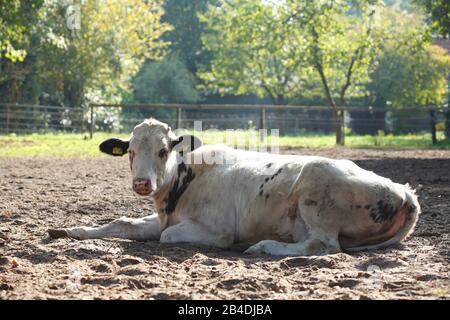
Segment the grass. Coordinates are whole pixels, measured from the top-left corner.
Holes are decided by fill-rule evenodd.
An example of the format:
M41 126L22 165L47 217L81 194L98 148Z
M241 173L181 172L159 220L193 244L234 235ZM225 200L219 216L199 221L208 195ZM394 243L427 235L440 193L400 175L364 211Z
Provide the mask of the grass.
M123 138L127 138L130 134L114 134L97 132L92 140L80 134L72 134L62 133L56 134L0 135L0 156L15 157L34 157L38 156L49 157L95 157L100 155L98 148L100 142L111 136ZM432 146L430 134L387 135L381 134L374 136L366 135L362 136L350 135L346 136L346 147L354 148L413 149L435 148L450 149L450 140L444 140L443 134L439 131L438 138L439 142L438 146ZM225 131L208 131L197 134L204 144L219 143L234 144L246 148L252 140L254 145L259 143L257 132L245 131L237 131L229 133L225 138ZM335 146L335 137L331 134L311 134L306 133L296 136L286 136L278 138L280 148L289 147L330 148ZM271 137L266 139L269 151L271 144Z
M93 157L101 155L98 148L99 143L111 135L104 133L96 133L92 140L80 134L72 134L64 133L52 134L47 134L11 135L4 135L0 136L0 156L17 157L34 157L38 156L49 157ZM125 134L115 134L114 136L125 138L129 136Z

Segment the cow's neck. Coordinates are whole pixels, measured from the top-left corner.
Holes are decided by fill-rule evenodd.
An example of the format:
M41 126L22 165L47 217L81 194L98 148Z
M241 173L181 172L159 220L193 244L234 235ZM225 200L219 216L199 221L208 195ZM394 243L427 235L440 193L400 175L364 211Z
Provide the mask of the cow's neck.
M153 196L157 207L158 211L163 213L169 215L175 211L177 205L179 200L195 177L195 174L191 165L181 162L174 167L168 174L168 183L163 187Z

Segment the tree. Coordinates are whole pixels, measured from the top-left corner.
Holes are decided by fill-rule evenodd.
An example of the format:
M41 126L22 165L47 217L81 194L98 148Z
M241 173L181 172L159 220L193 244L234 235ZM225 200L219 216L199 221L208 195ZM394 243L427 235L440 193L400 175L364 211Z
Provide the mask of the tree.
M132 81L132 95L127 102L138 103L197 103L201 98L199 93L195 87L197 80L193 74L189 71L184 62L177 54L172 53L159 61L151 61L147 60ZM156 117L162 119L167 119L174 118L172 112L175 110L162 109L140 110L133 109L123 110L127 117L139 118Z
M0 1L0 62L4 57L12 62L23 61L26 55L27 35L36 20L36 13L43 4L43 0L33 0L27 1L12 0L8 1Z
M195 103L199 101L200 97L195 88L196 80L194 76L189 71L182 60L177 55L173 54L160 61L155 62L147 61L133 80L133 93L134 101L144 103Z
M30 67L28 63L23 63L27 53L27 49L30 44L32 31L38 19L37 14L43 4L43 0L36 0L24 1L12 0L10 1L0 1L0 92L1 100L10 102L14 102L20 95L20 88Z
M415 2L422 6L428 14L431 21L431 25L433 30L445 38L450 38L450 1L446 0L415 0ZM450 110L448 107L445 113L446 120L446 124L445 133L447 138L450 138ZM450 101L450 93L448 93L448 101Z
M163 21L173 26L173 30L165 34L163 39L170 43L170 50L178 55L180 59L184 61L188 70L193 74L197 73L198 65L208 63L208 58L203 49L201 41L201 35L204 30L204 26L199 20L198 15L205 12L209 5L214 5L218 0L165 0L164 5L165 14L162 18Z
M170 25L160 22L163 13L161 0L145 1L138 0L112 1L114 0L96 1L92 0L63 2L55 0L46 0L35 14L39 22L26 33L30 40L25 50L29 53L22 66L28 66L24 76L39 87L39 95L42 102L63 104L69 106L81 106L90 101L100 102L105 101L114 102L119 100L121 90L128 90L131 77L137 72L145 59L160 59L168 44L160 39L164 33L170 30ZM76 32L68 29L67 20L68 2L80 6L81 29Z
M393 107L416 106L441 106L444 102L447 91L447 83L446 76L450 71L450 58L442 48L428 44L425 48L415 51L389 46L383 49L382 58L377 68L371 76L372 80L368 88L373 101L373 105L377 107L385 107L388 100Z
M415 0L416 3L422 6L429 15L431 22L432 28L438 33L445 38L448 38L450 35L450 1L446 0Z
M311 48L310 62L319 76L327 99L335 114L336 132L336 143L344 145L343 120L343 112L337 108L345 105L348 92L353 90L353 95L361 95L364 84L368 81L369 69L372 57L376 52L377 45L372 35L375 26L372 19L376 12L374 5L378 1L354 1L352 6L346 1L302 3L293 0L295 16L306 10L307 14L299 15L297 25L307 29Z
M337 108L344 105L348 94L362 94L363 83L368 80L369 64L375 46L372 37L372 26L370 22L373 14L371 5L377 1L353 1L351 5L345 0L331 1L308 1L288 0L281 2L238 0L223 0L218 7L211 7L201 18L206 23L208 31L203 36L204 47L213 53L213 59L209 68L201 71L199 75L206 83L207 88L218 92L239 94L252 93L262 98L269 96L275 104L283 104L290 98L310 87L321 86L329 104L334 112L336 120L336 142L342 145L343 141L341 114Z
M46 68L41 65L45 72L43 76L47 79L52 79L50 87L62 88L65 104L80 106L89 96L91 100L105 99L118 102L120 90L129 90L129 80L139 69L145 59L157 59L161 57L167 43L160 40L163 34L171 28L167 25L160 22L163 13L161 0L145 2L138 0L115 1L111 0L100 1L88 0L81 5L81 29L78 36L66 28L66 20L63 15L66 8L61 8L58 1L48 2L41 20L49 22L45 27L56 41L45 41L41 46L42 58L40 62L46 65L56 65L56 68Z

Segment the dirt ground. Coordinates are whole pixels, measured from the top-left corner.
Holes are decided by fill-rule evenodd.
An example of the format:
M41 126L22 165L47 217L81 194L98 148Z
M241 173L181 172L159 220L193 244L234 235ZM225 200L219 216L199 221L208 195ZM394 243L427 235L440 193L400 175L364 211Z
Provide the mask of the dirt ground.
M276 258L244 255L237 249L224 251L219 249L186 245L162 245L156 242L137 242L113 239L79 241L71 239L49 239L45 230L54 227L103 224L122 216L141 217L153 211L152 202L131 192L128 160L104 157L85 159L28 159L0 158L0 299L179 299L450 299L450 151L430 150L390 151L343 149L289 149L284 153L310 154L355 160L358 165L401 183L409 182L418 192L423 211L414 235L399 246L379 251L325 256Z

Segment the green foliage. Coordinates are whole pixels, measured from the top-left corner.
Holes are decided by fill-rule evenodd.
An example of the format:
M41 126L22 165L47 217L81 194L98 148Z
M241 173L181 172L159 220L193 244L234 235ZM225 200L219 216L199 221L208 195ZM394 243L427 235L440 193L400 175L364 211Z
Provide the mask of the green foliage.
M441 106L445 99L447 92L447 81L445 75L450 72L450 58L443 49L435 46L428 46L418 52L413 52L406 50L400 50L390 47L385 48L379 65L372 76L372 82L369 88L374 96L376 106L385 106L387 101L390 101L394 107L414 106Z
M147 61L133 80L134 101L144 103L194 103L199 101L200 97L195 88L195 77L189 71L181 59L175 55L170 55L162 60L154 62Z
M170 42L170 50L177 55L184 61L188 70L194 74L197 72L197 65L204 64L208 63L208 58L203 49L201 41L201 35L204 30L204 25L199 21L198 14L204 13L210 4L215 4L217 0L165 0L164 5L165 13L162 20L173 26L173 30L165 34L163 40Z
M428 31L425 27L420 16L413 14L407 15L391 10L384 10L383 18L379 23L384 24L383 34L377 35L384 40L377 58L377 65L371 76L371 82L368 86L373 105L384 107L388 101L395 107L443 105L447 91L447 76L450 72L450 56L441 48L428 44Z
M211 6L205 14L200 16L202 22L206 23L206 31L202 38L204 47L214 55L210 66L204 66L199 75L206 83L204 88L209 93L232 94L238 95L251 93L261 98L270 96L275 104L282 102L285 98L289 98L299 91L304 81L311 74L312 70L306 66L306 55L307 45L306 40L299 36L301 29L297 28L291 23L284 23L288 19L289 11L281 5L274 5L265 1L233 0L231 1L220 1L220 6Z
M214 56L210 66L198 74L206 83L208 88L214 92L240 94L253 93L260 97L270 96L275 104L302 94L306 96L310 95L325 94L332 106L336 105L335 100L342 104L348 91L353 95L361 95L364 82L368 80L369 64L373 52L374 42L371 35L372 4L377 1L356 1L350 6L348 1L289 1L277 2L241 0L223 0L218 7L212 7L200 18L206 23L208 32L203 35L204 45Z
M170 30L170 26L159 21L163 14L162 1L157 0L145 2L140 0L115 1L111 0L99 1L90 0L82 1L68 1L46 0L34 15L39 22L25 35L29 38L29 45L24 48L29 54L23 65L18 66L26 79L37 87L38 97L26 97L34 103L37 99L45 103L80 106L90 102L118 102L121 90L129 89L129 80L139 69L145 59L159 59L168 43L160 40L165 31ZM80 5L81 30L69 30L67 22L68 3L76 3ZM15 81L19 91L24 82ZM12 102L28 102L15 97Z
M176 54L172 54L159 61L146 61L141 69L132 82L133 94L128 102L135 103L194 103L199 102L201 98L199 92L195 89L196 79L193 75L187 68L184 62ZM168 121L170 118L174 118L174 109L139 110L133 109L123 110L124 115L138 119L154 117Z
M36 22L36 13L42 5L43 0L32 0L28 1L10 0L8 1L0 1L0 62L4 57L12 62L20 62L24 60L26 55L26 51L25 49L29 40L27 36L33 26Z
M415 0L415 2L424 7L424 8L429 15L431 22L432 28L438 33L444 37L450 37L450 1L446 0Z

